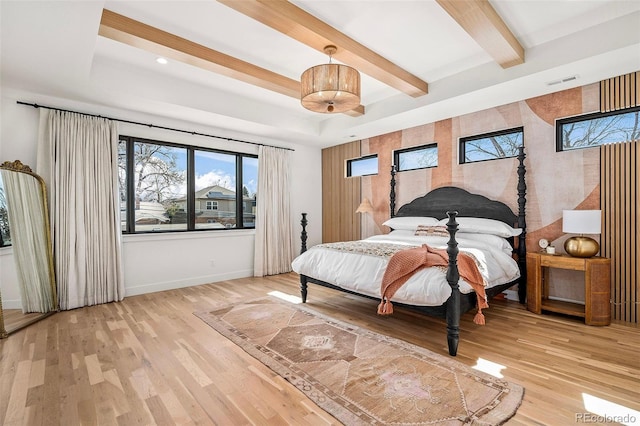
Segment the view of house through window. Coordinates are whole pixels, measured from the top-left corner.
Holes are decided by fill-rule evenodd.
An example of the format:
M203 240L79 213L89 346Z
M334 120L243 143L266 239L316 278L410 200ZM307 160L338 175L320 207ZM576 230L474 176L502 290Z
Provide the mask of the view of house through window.
M204 229L221 229L250 228L255 226L255 208L257 185L257 158L246 154L209 150L197 147L174 145L122 136L120 143L120 183L122 230L129 233L140 232L176 231Z
M630 141L640 139L640 107L605 113L596 113L556 120L556 145L557 151L569 150L592 147L606 144Z

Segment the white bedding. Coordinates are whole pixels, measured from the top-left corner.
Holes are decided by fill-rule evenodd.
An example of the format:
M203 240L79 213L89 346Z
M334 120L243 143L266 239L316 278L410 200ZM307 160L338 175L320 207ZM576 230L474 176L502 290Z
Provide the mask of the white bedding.
M321 248L315 245L293 260L292 267L295 272L359 293L380 298L380 286L389 258L351 253ZM451 289L444 274L439 268L423 268L413 275L395 294L393 298L394 302L420 306L440 306L450 297ZM485 278L488 288L513 281L521 275L516 261L502 249L471 239L457 238L460 251L471 253L480 263L479 269ZM448 238L431 236L419 236L394 233L369 237L361 242L379 242L419 246L426 243L435 248L445 248ZM459 282L461 293L468 293L474 290L462 278Z

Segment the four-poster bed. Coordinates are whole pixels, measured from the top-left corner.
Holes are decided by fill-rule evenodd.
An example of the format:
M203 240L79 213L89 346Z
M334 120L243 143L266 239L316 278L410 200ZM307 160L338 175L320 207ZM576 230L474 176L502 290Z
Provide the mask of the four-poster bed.
M478 306L478 294L460 276L458 257L461 253L474 259L485 280L485 292L488 299L517 284L520 302L524 303L526 295L526 229L525 214L526 192L524 158L524 149L520 148L518 159L518 215L505 204L452 186L438 188L402 206L395 213L395 168L391 174L390 206L392 220L387 222L392 229L390 234L371 237L357 242L322 244L306 249L306 213L302 219L302 251L292 264L294 271L300 274L302 302L306 302L309 282L349 293L380 300L380 282L389 261L397 252L426 244L445 248L449 263L445 271L437 267L419 268L395 294L394 305L409 308L430 315L446 318L449 355L456 356L458 344L460 315Z

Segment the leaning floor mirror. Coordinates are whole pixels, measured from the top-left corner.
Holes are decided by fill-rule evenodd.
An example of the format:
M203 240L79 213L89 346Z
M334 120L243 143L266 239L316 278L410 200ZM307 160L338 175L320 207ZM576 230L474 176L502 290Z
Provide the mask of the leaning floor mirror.
M0 260L3 269L0 290L0 337L6 337L10 333L17 331L57 311L58 307L47 204L47 197L44 181L27 166L17 160L13 162L4 162L0 167Z

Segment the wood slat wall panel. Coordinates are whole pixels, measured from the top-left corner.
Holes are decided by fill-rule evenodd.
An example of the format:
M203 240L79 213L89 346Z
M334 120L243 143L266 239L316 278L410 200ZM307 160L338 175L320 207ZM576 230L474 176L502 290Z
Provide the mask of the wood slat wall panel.
M359 141L323 149L322 154L322 176L323 202L322 221L323 225L322 232L322 239L323 243L342 241L348 241L360 239L361 232L360 225L360 216L354 213L360 203L361 191L361 177L346 178L346 160L361 157L361 145Z
M600 105L601 112L606 112L633 107L640 105L640 72L633 72L628 74L611 78L600 82Z
M640 278L640 215L638 189L640 189L640 156L638 152L638 141L600 146L601 166L600 188L601 196L601 207L603 211L603 226L601 238L603 256L611 258L612 312L613 318L639 324Z

